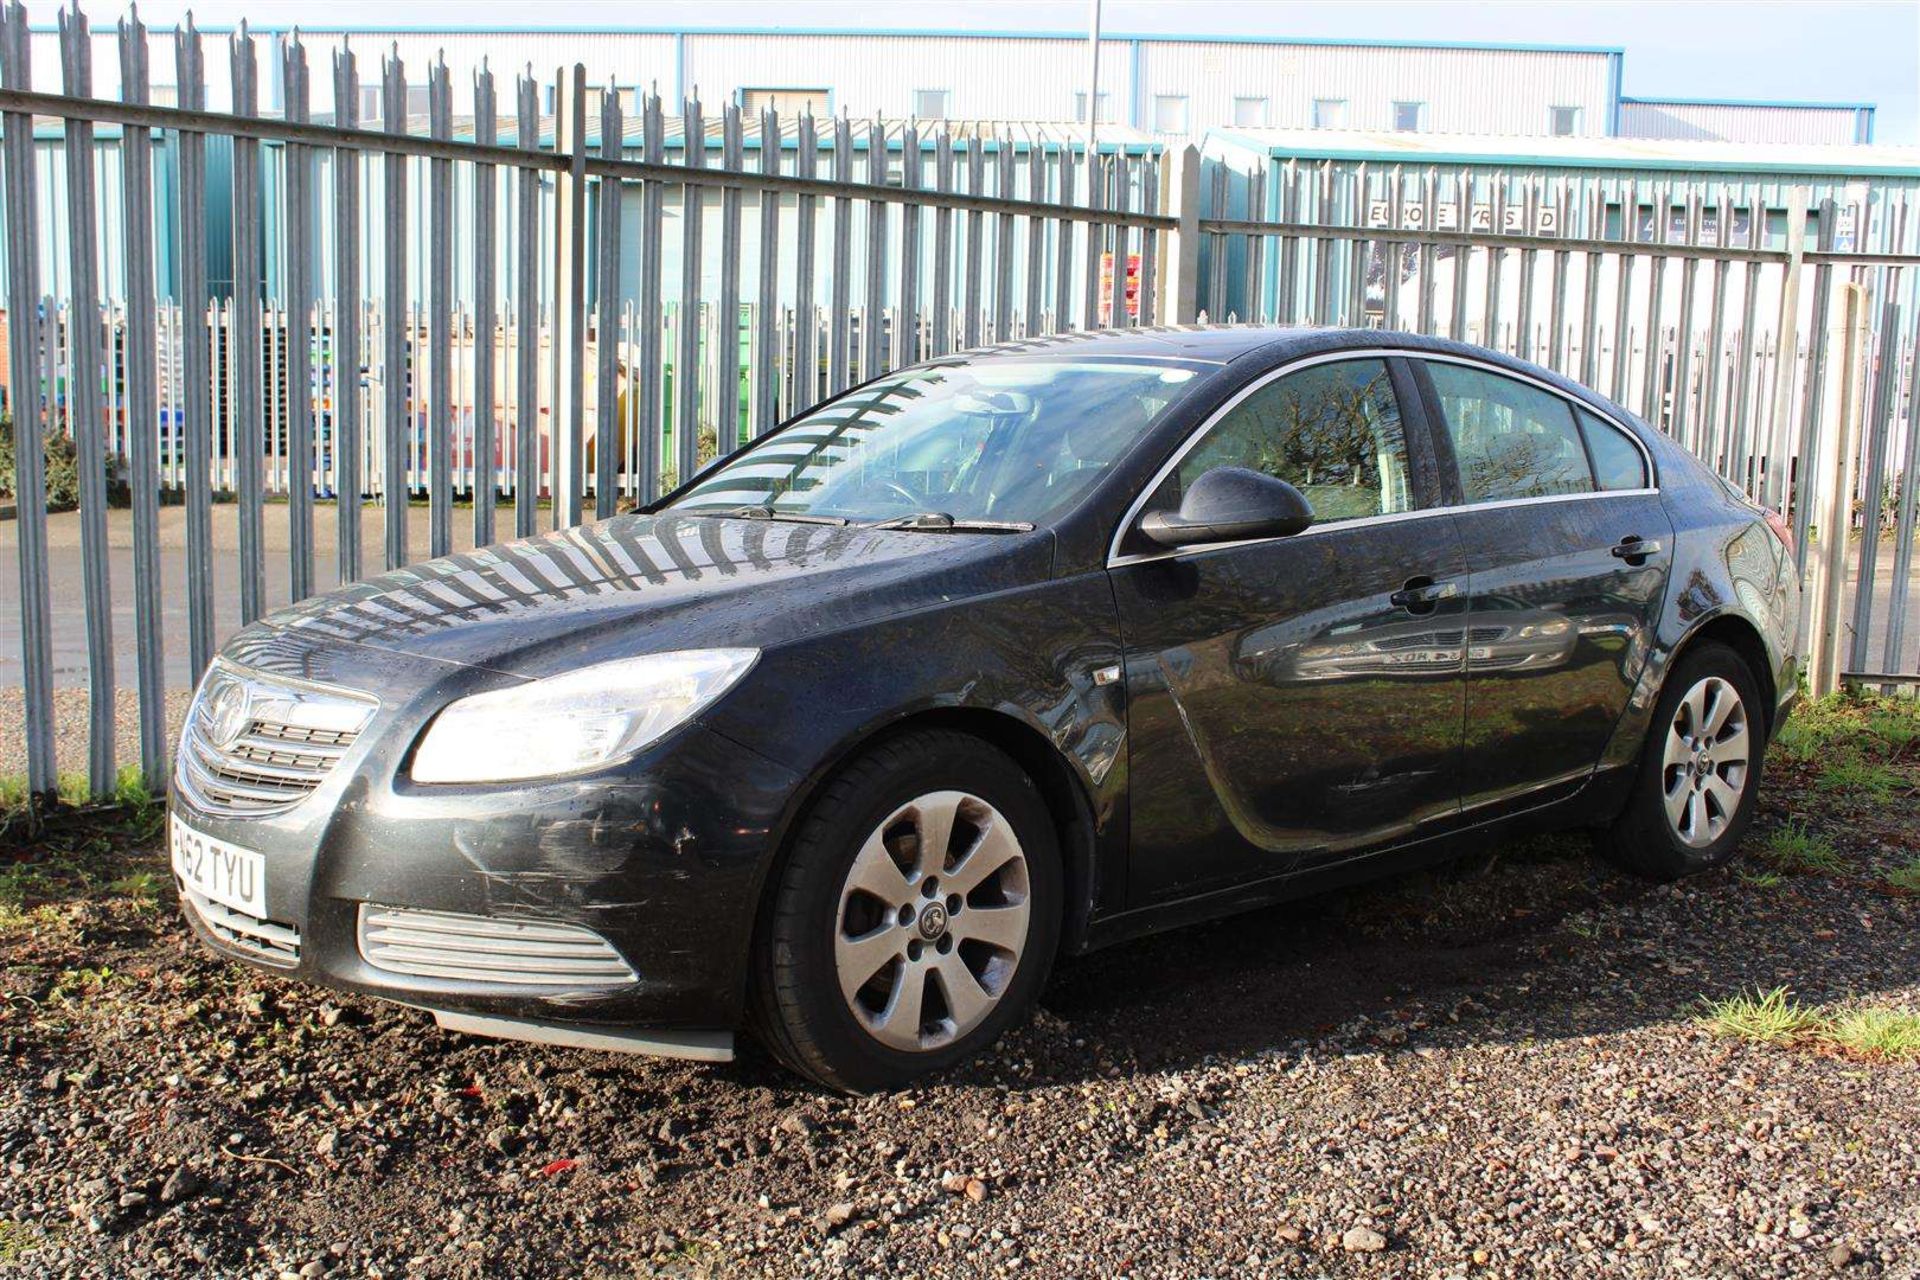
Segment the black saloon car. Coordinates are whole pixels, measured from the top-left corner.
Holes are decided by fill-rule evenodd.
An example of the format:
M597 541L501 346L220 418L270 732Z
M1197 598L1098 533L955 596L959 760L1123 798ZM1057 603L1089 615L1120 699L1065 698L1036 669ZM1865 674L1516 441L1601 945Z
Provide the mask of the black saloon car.
M886 1088L975 1053L1028 1011L1056 956L1390 871L1526 826L1596 826L1603 851L1649 877L1677 877L1725 860L1752 815L1764 748L1794 696L1798 592L1784 526L1621 407L1538 367L1456 343L1378 332L1244 328L1139 330L1034 340L932 361L857 386L719 462L644 512L413 566L289 607L236 635L200 685L178 756L169 838L187 917L214 950L288 975L428 1009L449 1029L551 1042L724 1060L747 1028L791 1066L840 1089Z

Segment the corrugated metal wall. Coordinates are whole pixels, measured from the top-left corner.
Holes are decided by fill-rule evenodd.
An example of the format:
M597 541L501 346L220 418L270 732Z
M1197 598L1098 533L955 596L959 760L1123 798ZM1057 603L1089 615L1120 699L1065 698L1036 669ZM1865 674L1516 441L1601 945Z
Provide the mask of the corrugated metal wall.
M1392 129L1395 101L1423 102L1422 131L1453 133L1549 134L1552 106L1580 107L1579 134L1605 135L1608 125L1610 56L1603 53L1318 45L1147 43L1141 49L1148 113L1142 127L1153 128L1152 97L1162 94L1189 94L1189 120L1217 126L1234 123L1235 97L1267 97L1269 127L1310 127L1316 98L1346 101L1346 129Z
M1077 91L1084 90L1088 43L1064 39L990 39L942 36L690 35L686 38L687 75L708 102L719 102L743 88L820 87L833 90L832 109L859 118L882 114L895 119L913 114L916 90L945 90L949 117L1061 121L1074 119ZM1130 96L1128 44L1120 41L1102 41L1101 90L1114 122L1127 123Z
M453 30L374 33L303 27L308 49L322 52L345 40L359 57L362 86L376 85L381 59L396 49L409 67L424 70L444 50L458 100L485 59L501 74L531 66L543 80L558 66L583 63L594 80L658 89L672 105L695 90L712 107L754 88L827 89L834 114L906 118L919 106L918 90L940 91L950 118L1073 120L1085 78L1086 44L1080 39L1049 34L1028 37L780 32L590 32ZM1545 136L1555 131L1554 108L1577 108L1574 136L1609 135L1618 54L1592 49L1495 48L1122 37L1102 44L1101 87L1109 119L1176 138L1202 139L1210 127L1235 126L1310 127L1316 98L1343 101L1347 130L1392 129L1395 102L1422 103L1422 132ZM1747 105L1623 99L1620 135L1646 138L1844 144L1862 141L1866 117L1854 106ZM208 32L207 92L210 109L227 110L231 70L220 33ZM156 102L169 101L175 67L174 38L157 30L149 36ZM95 91L118 95L118 61L110 28L93 34ZM58 85L57 36L37 30L32 39L35 84ZM331 68L315 62L310 88L314 112L333 111ZM262 110L279 109L278 58L263 49ZM261 33L274 50L283 37Z
M1621 107L1621 136L1651 139L1810 144L1850 144L1865 140L1859 136L1858 110L1854 107L1786 106L1693 103L1623 100Z

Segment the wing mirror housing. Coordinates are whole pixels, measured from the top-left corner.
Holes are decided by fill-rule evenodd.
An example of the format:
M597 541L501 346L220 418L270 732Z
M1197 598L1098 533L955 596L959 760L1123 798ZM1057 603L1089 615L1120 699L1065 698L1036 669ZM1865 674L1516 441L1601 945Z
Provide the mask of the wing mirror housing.
M1296 487L1281 479L1245 467L1223 466L1205 472L1188 487L1178 511L1148 511L1137 525L1142 535L1160 546L1175 547L1296 535L1309 527L1314 519L1310 503Z

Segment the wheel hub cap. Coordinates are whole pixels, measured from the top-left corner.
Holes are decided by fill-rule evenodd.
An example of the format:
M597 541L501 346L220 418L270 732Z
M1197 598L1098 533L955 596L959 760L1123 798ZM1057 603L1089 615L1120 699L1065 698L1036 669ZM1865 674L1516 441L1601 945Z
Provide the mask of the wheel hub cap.
M1697 682L1680 701L1666 735L1663 758L1662 783L1664 806L1671 830L1689 847L1704 848L1719 838L1731 823L1748 784L1751 741L1745 708L1737 690L1724 679L1713 675Z
M978 1027L1005 994L1023 955L1030 922L1028 865L1012 824L987 801L963 791L942 791L925 794L899 807L868 837L856 855L843 886L834 935L835 964L843 996L856 1021L878 1041L894 1049L916 1052L940 1047Z

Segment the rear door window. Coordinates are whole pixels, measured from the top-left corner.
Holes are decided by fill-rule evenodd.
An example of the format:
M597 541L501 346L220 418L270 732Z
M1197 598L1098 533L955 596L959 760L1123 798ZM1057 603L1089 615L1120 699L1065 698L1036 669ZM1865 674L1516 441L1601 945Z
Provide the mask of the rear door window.
M1458 468L1465 503L1472 504L1595 492L1594 476L1570 402L1537 386L1477 367L1430 360L1427 367Z

